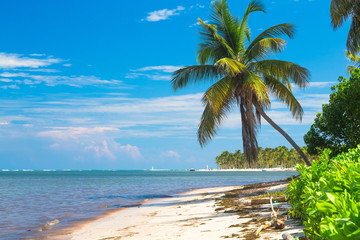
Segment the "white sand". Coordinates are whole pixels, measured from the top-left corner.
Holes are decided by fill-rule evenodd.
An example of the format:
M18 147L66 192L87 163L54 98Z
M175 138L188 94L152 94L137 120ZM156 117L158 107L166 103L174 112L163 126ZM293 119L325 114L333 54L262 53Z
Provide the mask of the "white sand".
M194 239L216 240L221 239L226 236L230 237L233 234L239 234L243 229L240 227L229 227L232 225L239 224L250 221L252 218L239 218L238 213L225 213L222 211L216 211L215 200L222 196L226 192L242 186L233 186L231 187L224 187L200 189L193 190L170 198L148 200L140 207L128 208L92 222L84 226L70 235L68 239L77 240L123 240L128 239L137 240L162 240L177 239L190 240ZM281 235L277 232L272 238L269 234L265 234L266 239L281 239Z
M73 233L70 239L75 240L79 240L122 239L142 239L166 240L171 239L207 239L205 240L217 239L225 235L230 235L237 232L239 228L227 228L232 224L236 224L241 223L237 214L227 214L215 212L215 198L220 197L222 193L233 189L236 187L221 187L217 188L198 189L181 194L174 197L147 201L146 203L139 208L129 208L92 222L81 229Z

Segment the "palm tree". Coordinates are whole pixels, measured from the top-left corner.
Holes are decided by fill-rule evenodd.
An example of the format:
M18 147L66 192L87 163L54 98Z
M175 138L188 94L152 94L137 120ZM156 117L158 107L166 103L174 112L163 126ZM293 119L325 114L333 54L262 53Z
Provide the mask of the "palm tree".
M288 105L294 117L301 120L303 113L302 107L292 93L290 81L300 87L306 87L310 75L308 70L294 63L280 60L268 60L269 56L275 53L280 53L285 47L286 41L277 37L284 35L292 38L294 34L294 25L288 23L276 25L266 29L251 42L250 30L247 23L250 14L257 11L265 12L262 3L256 0L251 1L241 21L229 12L226 0L218 0L212 5L211 23L208 24L198 18L201 29L202 42L197 53L197 58L199 65L184 67L174 72L171 81L172 86L175 91L185 87L191 83L202 81L216 82L203 94L202 101L205 106L198 129L198 139L202 147L215 135L222 121L233 106L237 106L241 114L243 147L246 158L250 165L256 160L258 144L256 137L257 129L261 122L261 116L284 136L299 153L307 164L311 166L311 163L295 142L277 125L271 120L264 110L270 107L269 93L273 94L279 99Z
M353 54L359 51L360 45L360 0L332 0L330 9L331 19L332 24L334 29L336 29L341 26L342 26L345 21L349 18L351 19L351 24L347 40L347 49Z
M354 64L354 66L350 65L347 66L347 71L350 75L351 74L353 70L360 69L360 57L356 55L351 53L350 51L346 51L345 54L347 58L350 62Z

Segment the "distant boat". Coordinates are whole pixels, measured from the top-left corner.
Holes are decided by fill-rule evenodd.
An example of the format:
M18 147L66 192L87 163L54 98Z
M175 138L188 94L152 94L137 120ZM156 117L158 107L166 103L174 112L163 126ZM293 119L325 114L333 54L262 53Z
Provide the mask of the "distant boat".
M192 168L188 171L196 171L194 170L196 169Z
M153 171L167 171L170 169L155 169L152 165L152 168L148 170Z
M268 171L266 169L262 169L263 173L264 172Z

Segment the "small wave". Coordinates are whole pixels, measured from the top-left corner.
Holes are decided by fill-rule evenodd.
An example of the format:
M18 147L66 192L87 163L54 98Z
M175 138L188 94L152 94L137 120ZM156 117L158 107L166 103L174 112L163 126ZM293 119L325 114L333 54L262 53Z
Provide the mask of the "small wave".
M56 225L60 223L60 220L56 219L53 219L53 220L45 222L42 226L36 229L35 231L40 232L47 230L48 230L52 229L54 225Z

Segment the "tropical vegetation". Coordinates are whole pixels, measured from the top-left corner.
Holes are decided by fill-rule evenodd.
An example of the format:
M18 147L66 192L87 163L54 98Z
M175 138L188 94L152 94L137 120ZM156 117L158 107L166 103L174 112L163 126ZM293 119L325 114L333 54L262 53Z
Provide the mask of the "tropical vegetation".
M359 56L348 51L346 51L345 56L346 54L346 58L354 65L348 65L347 67L347 71L350 75L354 70L360 69L360 58Z
M219 169L242 169L254 167L255 168L275 168L279 167L284 168L290 168L302 162L302 158L293 148L289 149L284 146L280 146L275 148L258 148L258 154L257 158L251 167L246 159L246 155L239 150L237 150L233 153L225 151L216 157L216 163ZM302 151L307 155L307 149L303 146ZM311 160L317 159L317 156L310 156Z
M351 19L351 24L350 29L348 34L347 43L346 45L349 51L353 54L359 52L360 46L360 0L332 0L330 10L331 20L334 30L341 26L348 18Z
M360 160L360 146L341 154L334 158L330 158L330 150L325 150L318 161L313 161L312 167L307 167L300 163L296 168L300 173L299 178L292 181L288 187L287 191L288 197L293 209L290 213L295 217L301 218L305 226L304 233L310 239L333 239L337 240L350 239L360 239Z
M250 166L257 159L258 151L258 145L256 135L262 117L286 138L308 165L312 165L310 161L300 148L265 112L271 105L269 94L272 94L287 105L295 119L302 120L303 110L300 104L293 94L291 83L301 88L305 87L308 83L310 74L307 69L289 61L269 59L272 55L283 52L287 42L280 36L294 38L295 26L289 22L270 27L252 39L248 23L249 16L255 12L265 12L263 4L256 0L251 1L241 19L232 15L229 11L226 0L217 0L212 5L212 11L209 24L199 19L200 29L200 34L202 38L197 55L198 65L189 66L179 69L173 73L171 84L175 91L185 87L192 83L203 81L214 83L203 95L202 100L205 107L200 122L198 130L198 139L202 147L213 138L222 122L230 111L235 107L239 110L241 115L243 148L245 156Z
M318 113L309 131L305 134L304 139L310 154L320 154L326 147L332 151L332 156L335 156L340 153L347 151L348 149L356 147L360 142L360 69L356 70L353 70L349 79L341 77L339 79L339 83L331 88L333 92L330 96L329 103L322 106L322 113Z

